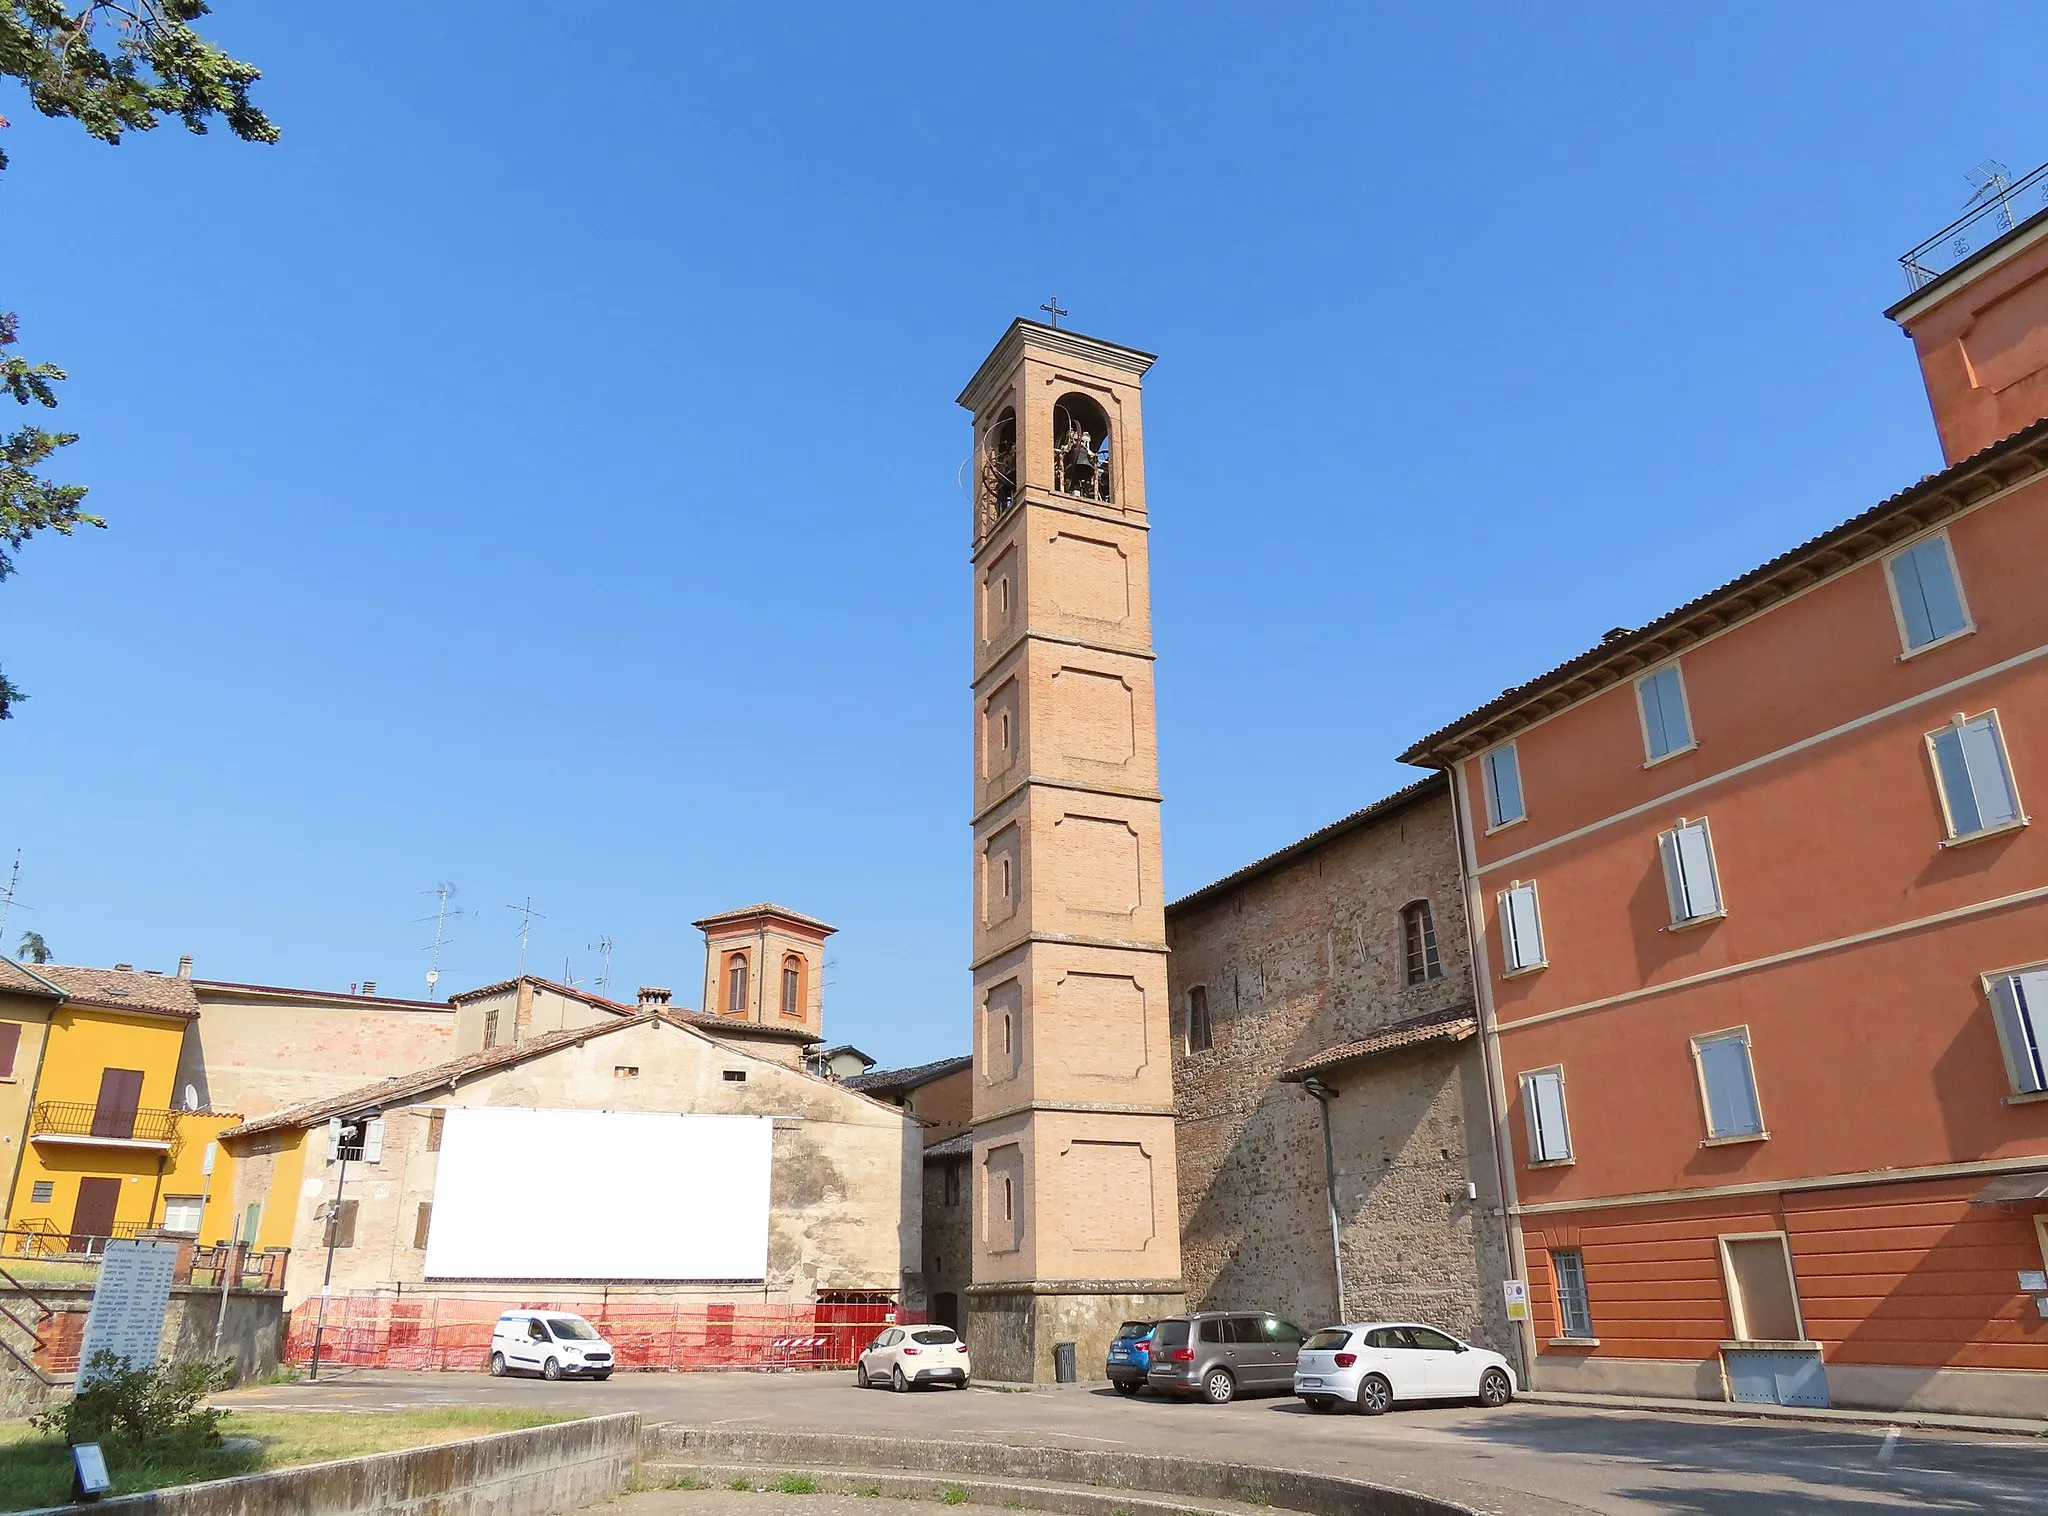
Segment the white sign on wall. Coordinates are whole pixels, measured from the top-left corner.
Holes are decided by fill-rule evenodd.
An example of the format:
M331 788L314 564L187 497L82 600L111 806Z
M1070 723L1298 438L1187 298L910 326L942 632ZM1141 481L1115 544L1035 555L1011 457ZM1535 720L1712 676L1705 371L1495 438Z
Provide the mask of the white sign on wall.
M773 1130L772 1116L449 1107L444 1125L425 1262L428 1279L617 1280L761 1280L766 1274Z
M1528 1288L1526 1281L1511 1279L1503 1282L1503 1288L1507 1317L1512 1322L1524 1322L1530 1319Z
M88 1373L94 1356L104 1350L125 1361L130 1371L156 1367L178 1253L176 1242L118 1240L107 1242L80 1349L81 1383Z

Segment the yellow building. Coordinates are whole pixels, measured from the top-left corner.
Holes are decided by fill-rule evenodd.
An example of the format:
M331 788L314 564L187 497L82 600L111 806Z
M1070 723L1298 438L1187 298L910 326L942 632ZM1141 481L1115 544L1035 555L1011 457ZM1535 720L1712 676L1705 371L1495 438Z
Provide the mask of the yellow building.
M0 980L0 1051L15 1043L14 1084L0 1084L0 1149L10 1153L6 1253L97 1252L106 1240L157 1228L223 1239L233 1226L231 1157L219 1148L210 1180L204 1170L217 1133L241 1118L201 1111L196 1091L178 1089L179 1060L200 1010L188 978L129 970L7 964Z

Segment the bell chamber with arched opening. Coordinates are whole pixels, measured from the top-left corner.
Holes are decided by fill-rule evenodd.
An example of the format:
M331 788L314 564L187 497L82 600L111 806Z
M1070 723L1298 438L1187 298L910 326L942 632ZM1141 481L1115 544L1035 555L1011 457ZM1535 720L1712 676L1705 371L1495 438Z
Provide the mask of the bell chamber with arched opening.
M1014 407L1005 405L983 431L980 441L977 471L977 488L979 512L984 530L1011 509L1017 498L1017 421Z
M1112 447L1110 421L1103 407L1089 396L1071 391L1057 399L1054 408L1054 480L1060 493L1106 502L1113 501Z

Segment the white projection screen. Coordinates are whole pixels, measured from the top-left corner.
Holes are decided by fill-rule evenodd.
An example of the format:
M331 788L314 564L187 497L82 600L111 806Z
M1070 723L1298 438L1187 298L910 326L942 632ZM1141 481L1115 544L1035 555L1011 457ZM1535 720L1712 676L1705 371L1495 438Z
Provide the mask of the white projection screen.
M447 1108L425 1262L427 1278L575 1280L760 1280L766 1274L773 1118L758 1116L455 1107Z

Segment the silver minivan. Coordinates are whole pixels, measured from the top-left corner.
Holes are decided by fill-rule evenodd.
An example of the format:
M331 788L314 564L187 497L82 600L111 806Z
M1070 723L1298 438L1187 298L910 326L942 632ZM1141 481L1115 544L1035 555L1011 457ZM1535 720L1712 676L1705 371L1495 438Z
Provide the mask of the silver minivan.
M1212 1404L1227 1404L1240 1394L1292 1391L1297 1357L1304 1338L1300 1328L1270 1313L1213 1312L1169 1318L1158 1323L1153 1332L1150 1364L1145 1381L1146 1387L1162 1395L1199 1396Z

